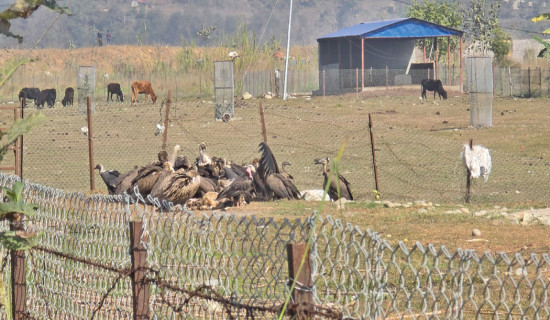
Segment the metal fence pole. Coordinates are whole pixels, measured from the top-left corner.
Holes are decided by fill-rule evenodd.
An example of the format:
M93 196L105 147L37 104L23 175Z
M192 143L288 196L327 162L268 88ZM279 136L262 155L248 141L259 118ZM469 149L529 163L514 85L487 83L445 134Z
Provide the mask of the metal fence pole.
M306 243L299 243L297 244L287 244L288 265L289 277L289 288L295 281L295 285L291 293L292 300L297 306L292 317L297 316L298 319L313 319L313 316L307 313L308 309L303 310L306 312L300 312L300 306L313 304L313 296L312 287L313 283L311 273L311 269L310 254L309 249L306 253ZM300 268L303 259L305 259L301 269Z
M325 96L326 92L325 77L326 77L324 68L322 71L322 80L323 92L323 96Z
M466 203L470 203L471 191L471 174L470 169L467 168L466 171L466 190L465 201ZM470 150L473 150L473 139L471 139L470 138L469 145Z
M376 160L375 151L374 139L373 135L373 131L372 126L373 128L372 120L372 116L370 112L369 114L369 130L371 146L371 149L373 161L373 166L375 182L375 188L378 195L379 193L379 188L378 177Z
M92 191L95 190L94 167L94 163L93 140L93 131L92 120L91 101L91 97L87 95L87 112L88 132L88 136L89 158L90 181L90 187Z
M130 248L132 267L131 281L132 285L134 320L149 320L150 318L149 304L150 292L150 288L146 278L145 270L147 267L147 250L145 246L147 239L143 234L143 221L129 221L130 235Z

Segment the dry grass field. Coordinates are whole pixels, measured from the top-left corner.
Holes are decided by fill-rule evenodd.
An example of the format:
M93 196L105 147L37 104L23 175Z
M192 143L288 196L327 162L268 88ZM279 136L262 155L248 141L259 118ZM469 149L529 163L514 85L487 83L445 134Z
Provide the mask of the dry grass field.
M447 214L443 212L464 207L471 212L506 207L512 212L549 206L550 102L547 98L529 99L495 98L493 102L493 127L480 129L469 127L469 96L452 90L448 100L419 100L420 90L412 87L327 97L311 97L301 96L284 101L263 99L237 100L234 118L228 122L215 121L213 98L174 100L170 105L168 136L168 149L179 143L183 148L182 153L192 159L198 156L198 143L206 142L209 155L226 157L242 164L259 156L257 145L263 140L260 122L259 103L264 107L268 141L280 163L285 159L293 164L289 169L299 189L322 189L321 167L312 164L315 158L328 156L334 159L342 147L344 151L339 163L340 172L350 180L357 200L340 210L331 204L301 201L281 201L270 203L253 203L243 208L230 208L230 213L287 219L309 217L316 208L324 215L330 215L365 229L374 230L390 242L406 241L410 245L417 241L455 249L459 248L495 252L547 253L550 249L550 229L546 226L528 226L513 224L503 218L476 217L471 214ZM65 109L58 103L55 108L42 110L48 119L25 138L24 177L33 182L69 191L90 192L88 138L80 129L87 126L86 115L78 112L76 105ZM163 121L166 104L161 103L168 92L160 91L158 104L104 103L104 97L97 97L93 117L94 162L123 172L155 160L162 143L161 135L155 136L155 125ZM464 204L465 172L460 159L461 148L469 139L490 149L493 157L493 171L488 182L474 181L471 204ZM368 122L369 113L373 120L373 131L382 200L404 203L422 200L435 204L428 212L420 213L418 207L385 208L373 203L374 176ZM96 171L94 192L105 193L105 188ZM0 126L9 125L10 114L1 113ZM481 230L482 236L475 241L471 234L473 227ZM38 112L33 108L27 108L25 113Z

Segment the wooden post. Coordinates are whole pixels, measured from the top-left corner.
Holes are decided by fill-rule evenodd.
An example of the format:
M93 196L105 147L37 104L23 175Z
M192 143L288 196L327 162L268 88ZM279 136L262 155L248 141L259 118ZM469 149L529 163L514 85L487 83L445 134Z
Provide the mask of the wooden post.
M313 319L313 315L309 315L307 311L308 307L303 309L304 305L309 306L313 305L312 281L311 272L310 254L309 249L306 253L306 243L300 243L298 244L287 244L289 279L289 288L295 281L295 286L291 293L292 301L298 306L298 310L302 309L306 312L297 312L291 316L291 318L306 319ZM300 270L300 266L305 256L305 260Z
M447 83L450 87L451 83L451 63L450 58L451 60L450 49L450 45L451 39L449 35L447 38L448 45L447 50L448 59L447 82Z
M19 168L19 176L22 182L23 180L23 153L24 139L22 134L18 139L19 141L19 146L18 144L19 152L19 163L17 164ZM24 120L24 105L22 99L20 102L20 118Z
M325 69L323 69L322 72L322 80L323 92L323 96L325 96L326 92L326 85L325 81L326 77L325 73Z
M162 151L166 151L167 141L167 133L169 122L169 114L171 102L171 92L169 89L167 97L165 114L164 127L163 136Z
M528 69L528 97L531 97L531 71L529 66Z
M469 169L467 167L466 172L466 176L467 174L466 181L466 190L465 201L466 203L470 203L471 189L471 173ZM471 150L473 150L473 139L470 139L469 144L470 151Z
M132 285L133 303L134 320L149 320L150 318L149 306L150 288L146 280L145 271L147 267L147 250L144 244L148 239L143 236L143 221L129 221L130 235L130 248L132 267L131 281Z
M361 70L362 68L361 77L361 90L363 90L365 86L364 85L364 71L365 67L364 54L365 54L364 49L364 39L365 38L361 37Z
M355 68L355 98L359 99L359 69Z
M511 68L509 67L508 66L509 79L510 93L510 97L513 97L513 85L511 72Z
M375 147L372 126L372 116L370 112L369 114L369 130L371 145L371 149L373 162L373 166L375 182L375 189L377 192L378 195L379 193L379 187L377 169L376 159L375 152Z
M259 103L260 115L261 119L262 133L264 141L264 143L267 143L267 135L265 122L264 113L262 102Z
M90 183L90 190L93 191L95 190L94 167L94 163L93 140L93 131L92 120L91 101L91 97L87 95L87 111L88 133L89 156Z
M387 64L385 68L386 82L386 90L390 89L388 88L389 84L389 72Z
M22 320L28 318L26 307L27 298L26 285L26 268L25 251L21 250L10 250L11 262L11 274L12 284L11 289L12 299L12 312L14 320ZM20 231L24 229L20 220L14 222L10 227L10 231Z

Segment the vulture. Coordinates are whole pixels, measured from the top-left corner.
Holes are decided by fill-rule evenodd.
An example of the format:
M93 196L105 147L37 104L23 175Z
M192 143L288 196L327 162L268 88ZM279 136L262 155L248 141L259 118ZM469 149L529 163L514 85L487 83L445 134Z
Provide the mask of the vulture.
M187 171L183 169L176 171L174 171L170 162L166 162L163 171L159 177L158 181L151 192L151 196L158 198L161 203L164 201L170 202L176 205L179 204L183 205L192 197L196 194L201 182L201 178L196 170Z
M218 195L216 201L221 202L225 202L229 201L236 206L240 206L250 201L255 196L255 192L253 184L253 174L255 170L254 166L248 165L245 170L246 171L245 175L238 176L232 179L229 185L224 188Z
M275 158L267 143L261 142L259 147L262 154L257 168L256 173L253 177L253 184L257 193L260 194L263 200L282 199L300 199L300 192L292 182L292 181L283 175L279 169Z
M206 150L207 148L205 143L203 142L202 141L199 145L199 155L200 155L198 159L197 164L199 167L203 167L204 166L209 165L212 163L212 159L206 154Z
M99 173L107 187L109 194L111 195L115 194L115 190L118 184L120 175L119 171L113 170L105 170L103 166L104 165L98 164L94 168L99 170Z
M323 159L315 159L314 162L316 164L322 164L323 166L322 172L324 176L323 189L326 187L327 183L329 183L328 194L331 199L335 201L341 198L344 198L348 200L353 200L352 193L350 187L350 183L341 175L339 173L337 177L331 174L329 169L327 169L328 164L330 159L328 157Z
M123 175L119 177L119 182L115 189L114 194L120 195L126 193L130 193L133 191L131 190L132 184L132 180L137 176L139 167L135 165L134 169L129 171Z
M150 194L157 180L160 173L163 169L163 165L167 160L167 156L166 152L161 151L158 156L159 160L139 169L137 175L132 181L132 186L137 186L140 194L145 197ZM177 152L181 149L180 145L175 145L173 151L171 159L167 162L170 162L172 169L176 160Z
M286 167L291 165L291 163L287 161L283 161L281 165L281 174L285 176L286 178L290 180L294 180L294 178L291 174L287 173L285 169Z
M222 175L224 179L228 179L231 180L236 178L240 176L247 175L247 168L248 167L239 165L227 160L226 158L214 158L213 160L218 163L221 164L221 168L223 173Z

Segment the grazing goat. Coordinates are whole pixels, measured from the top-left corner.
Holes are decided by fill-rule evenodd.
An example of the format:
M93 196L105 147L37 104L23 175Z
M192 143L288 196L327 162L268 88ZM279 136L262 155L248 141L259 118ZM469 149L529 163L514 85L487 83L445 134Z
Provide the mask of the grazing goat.
M109 83L107 87L108 92L107 96L107 100L108 102L110 98L111 101L113 101L112 96L114 93L116 96L116 100L122 102L124 101L124 96L121 90L120 84L118 83Z
M40 92L36 104L38 109L44 108L44 103L47 103L49 108L51 108L54 106L56 98L56 89L45 89L41 91Z
M25 107L27 107L26 103L26 99L32 99L36 104L36 100L37 100L40 93L40 89L38 88L32 88L24 87L26 88L21 89L18 96L19 100L23 99L24 108Z
M447 99L447 93L444 89L440 80L427 79L423 79L421 82L422 98L425 99L426 97L426 91L433 91L434 93L434 100L435 98L435 94L438 93L440 98L443 97L443 99Z
M63 99L62 100L62 104L64 107L70 105L72 106L73 105L74 95L74 90L72 87L68 87L65 91L65 95Z
M153 90L150 82L148 81L135 81L131 84L132 96L131 100L132 104L139 101L137 101L138 94L145 94L145 103L147 103L148 98L149 94L154 104L156 102L157 98L157 96Z

